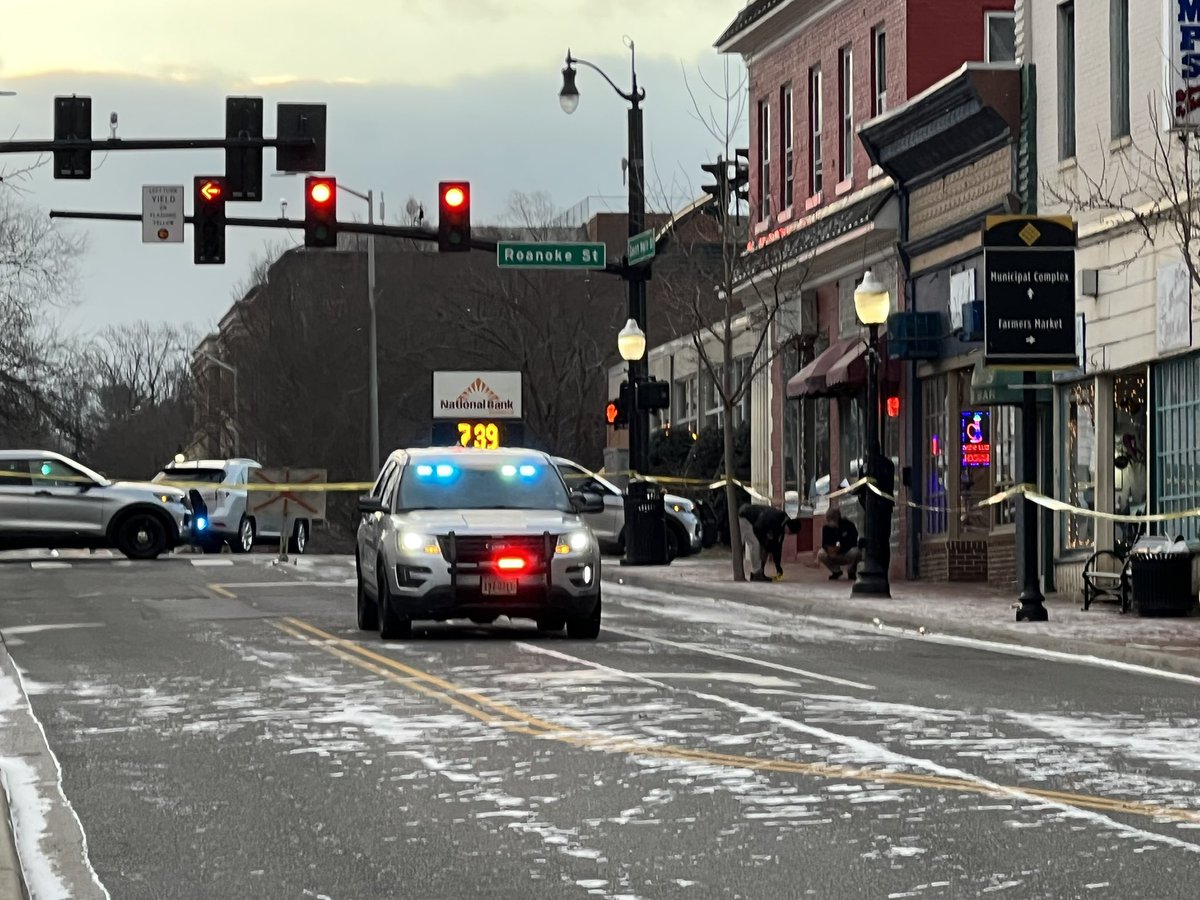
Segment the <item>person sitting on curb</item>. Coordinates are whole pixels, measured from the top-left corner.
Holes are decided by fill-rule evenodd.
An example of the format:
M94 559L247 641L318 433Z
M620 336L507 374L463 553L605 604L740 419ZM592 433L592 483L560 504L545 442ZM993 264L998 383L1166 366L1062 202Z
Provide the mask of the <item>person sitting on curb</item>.
M843 517L840 510L835 507L827 511L825 524L822 529L821 545L817 555L818 562L830 570L830 580L841 578L843 566L848 567L849 580L855 580L862 553L858 545L859 541L858 531L853 522Z
M748 503L739 508L739 526L743 535L743 540L751 549L751 581L771 581L765 574L766 555L773 560L777 573L773 580L782 580L783 572L781 563L783 535L792 526L788 514L769 505Z

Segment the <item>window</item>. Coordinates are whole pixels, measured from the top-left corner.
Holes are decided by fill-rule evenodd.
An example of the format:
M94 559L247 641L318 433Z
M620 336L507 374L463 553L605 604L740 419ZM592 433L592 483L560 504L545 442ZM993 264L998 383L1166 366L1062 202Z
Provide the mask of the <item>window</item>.
M1200 408L1200 357L1194 355L1157 364L1155 383L1156 404L1155 459L1156 512L1176 512L1200 506ZM1191 542L1200 539L1200 520L1191 517L1165 524L1164 529L1171 538L1180 533Z
M994 406L992 418L992 450L993 490L998 493L1013 487L1018 483L1016 468L1019 449L1016 426L1018 406ZM992 507L993 525L1003 525L1015 522L1016 499L1012 499Z
M751 396L753 388L753 379L746 386L741 398L734 407L734 425L738 426L744 423L749 423L751 412ZM735 393L744 380L748 379L752 368L750 355L746 355L733 360L733 376L732 389Z
M1096 463L1095 384L1089 381L1068 386L1063 389L1061 406L1064 418L1065 452L1062 469L1067 501L1075 507L1091 510L1097 509L1095 487ZM1068 551L1094 546L1094 523L1091 517L1064 514L1064 546Z
M924 462L922 467L923 489L920 501L926 508L924 514L924 531L926 535L945 534L948 530L947 450L954 443L949 428L948 405L949 386L947 377L943 375L922 380Z
M1130 135L1130 70L1129 47L1129 0L1110 0L1110 137L1115 140Z
M1059 160L1066 160L1074 157L1076 153L1075 66L1075 33L1074 2L1066 2L1058 7L1058 31L1057 35L1058 61L1058 102Z
M29 476L30 468L30 461L26 459L12 459L8 460L0 460L0 487L30 487L32 482Z
M783 490L796 490L801 497L805 484L801 469L803 464L801 417L801 401L784 398L783 404L784 421L783 430ZM788 340L781 352L781 366L786 378L797 372L802 368L801 355L797 340Z
M1114 512L1121 514L1144 515L1148 510L1148 393L1145 369L1137 369L1114 377L1114 404L1112 415L1114 486ZM1161 383L1157 390L1168 407L1184 406L1189 415L1196 408L1190 405L1197 394L1197 384L1181 376L1172 390L1168 386L1171 375L1181 372L1164 363L1159 369ZM1138 523L1114 523L1114 545L1116 549L1127 551L1145 527ZM1160 500L1188 496L1195 491L1194 485L1175 481L1158 471ZM1180 435L1188 433L1186 425L1172 426L1166 416L1158 415L1155 424L1166 425L1158 433L1165 434L1173 430ZM1172 454L1172 444L1164 444L1166 466L1177 465L1186 457L1186 453ZM1181 450L1196 446L1194 442L1177 445Z
M681 379L677 379L674 384L672 394L674 409L671 425L693 431L697 430L698 418L698 404L697 377L688 377Z
M782 166L781 189L781 209L791 209L794 199L794 138L793 93L790 83L781 89L781 141L782 149L781 156Z
M991 63L1016 62L1016 43L1015 14L1011 12L987 12L985 16L985 61Z
M844 338L849 337L860 332L863 327L858 319L854 301L854 294L857 284L861 282L863 276L859 274L856 278L848 277L838 281L838 338Z
M839 150L841 161L841 175L843 181L852 177L853 173L854 112L853 107L853 58L852 49L848 46L839 51L839 88L840 142Z
M823 125L822 73L819 65L809 70L809 112L810 134L809 157L809 188L810 196L814 196L822 192L823 175L822 144L821 140Z
M758 194L759 220L769 219L771 212L770 143L770 114L768 101L759 101L758 108L759 173Z
M887 68L886 33L881 25L873 30L872 35L873 39L872 43L873 61L872 67L873 75L873 94L872 115L877 116L885 112L887 108Z

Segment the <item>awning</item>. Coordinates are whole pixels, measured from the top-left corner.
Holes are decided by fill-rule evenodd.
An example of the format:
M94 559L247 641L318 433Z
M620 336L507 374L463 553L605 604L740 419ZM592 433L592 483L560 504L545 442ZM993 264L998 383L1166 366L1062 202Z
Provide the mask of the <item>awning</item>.
M867 383L867 346L865 341L860 339L855 345L851 347L828 370L825 377L827 392L832 394L860 389ZM901 377L900 364L898 360L890 359L887 352L887 340L879 341L881 378L886 384L899 384Z
M786 394L788 398L823 396L828 395L827 380L828 371L856 346L863 342L858 336L840 340L832 344L790 379L786 386Z

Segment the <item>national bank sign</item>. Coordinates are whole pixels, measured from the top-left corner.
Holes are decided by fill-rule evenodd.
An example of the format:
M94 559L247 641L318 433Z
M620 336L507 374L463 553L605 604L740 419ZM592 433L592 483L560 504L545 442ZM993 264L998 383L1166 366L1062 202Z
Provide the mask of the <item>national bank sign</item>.
M472 418L521 420L522 416L522 377L520 371L434 371L433 376L433 418Z
M1200 129L1200 0L1164 0L1165 28L1164 46L1167 60L1166 83L1167 119L1169 130Z

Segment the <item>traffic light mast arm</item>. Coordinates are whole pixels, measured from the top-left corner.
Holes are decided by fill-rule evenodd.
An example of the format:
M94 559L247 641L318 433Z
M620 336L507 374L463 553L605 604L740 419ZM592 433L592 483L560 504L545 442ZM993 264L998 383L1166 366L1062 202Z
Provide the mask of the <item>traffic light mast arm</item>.
M314 137L294 137L289 138L137 139L67 140L36 140L0 141L0 153L40 153L60 151L99 151L108 152L124 150L220 149L247 149L289 147L313 147L318 144Z

